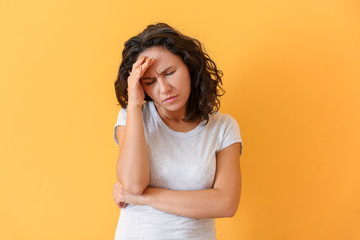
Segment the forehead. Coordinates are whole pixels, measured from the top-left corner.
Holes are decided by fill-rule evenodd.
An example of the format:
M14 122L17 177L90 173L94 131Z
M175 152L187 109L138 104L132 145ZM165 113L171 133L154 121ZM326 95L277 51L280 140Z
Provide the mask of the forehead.
M139 54L138 59L142 56L144 56L148 58L152 58L155 60L154 63L157 62L159 63L164 62L173 62L182 61L182 59L178 56L172 53L164 47L160 46L154 46L156 47L152 47L145 50Z
M153 62L145 72L143 77L147 77L155 75L155 76L161 73L166 69L170 67L182 68L186 67L186 66L181 57L172 53L164 47L160 46L155 46L157 47L152 47L146 50L139 54L138 59L139 57L144 56L148 58L153 58Z

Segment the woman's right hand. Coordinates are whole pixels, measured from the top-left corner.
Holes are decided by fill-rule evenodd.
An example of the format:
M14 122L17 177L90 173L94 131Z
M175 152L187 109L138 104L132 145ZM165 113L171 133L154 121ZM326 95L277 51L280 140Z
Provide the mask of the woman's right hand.
M143 103L145 97L145 93L143 88L140 82L140 79L144 74L153 61L152 57L150 59L144 56L142 56L133 64L132 69L128 78L128 106L135 107L141 107Z

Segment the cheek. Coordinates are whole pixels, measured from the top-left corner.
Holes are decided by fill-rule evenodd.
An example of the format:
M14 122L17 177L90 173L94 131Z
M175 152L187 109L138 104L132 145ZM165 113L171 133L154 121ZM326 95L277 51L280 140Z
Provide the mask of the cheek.
M182 74L179 78L180 85L181 83L182 85L182 86L187 88L190 89L191 87L191 78L188 72L186 72Z
M188 89L186 90L191 90L191 80L189 76L186 81L185 80L185 84L183 81L184 86Z
M150 97L153 98L154 94L154 88L150 85L144 85L146 84L142 85L145 93Z

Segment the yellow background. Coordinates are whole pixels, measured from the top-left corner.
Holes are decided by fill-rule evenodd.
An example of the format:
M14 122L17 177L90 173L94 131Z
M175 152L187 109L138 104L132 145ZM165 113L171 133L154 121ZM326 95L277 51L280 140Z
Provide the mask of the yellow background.
M143 30L148 24L163 21L203 42L210 55L224 72L224 87L227 93L222 100L221 111L236 117L245 144L241 162L243 184L240 206L235 218L217 219L218 239L241 240L360 239L360 51L360 3L356 0L318 0L176 1L109 1L36 0L28 1L0 0L0 113L0 240L113 239L119 212L112 199L112 186L116 180L115 167L118 150L113 138L113 128L119 111L113 87L125 40Z

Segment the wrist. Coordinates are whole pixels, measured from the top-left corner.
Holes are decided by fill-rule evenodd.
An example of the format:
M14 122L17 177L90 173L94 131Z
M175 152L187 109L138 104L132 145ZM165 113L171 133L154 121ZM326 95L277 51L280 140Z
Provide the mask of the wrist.
M151 205L153 202L153 198L152 191L153 193L153 188L146 188L143 193L142 196L143 194L144 205L146 205L151 206Z
M127 111L138 111L142 109L142 103L134 103L129 101L127 105Z

